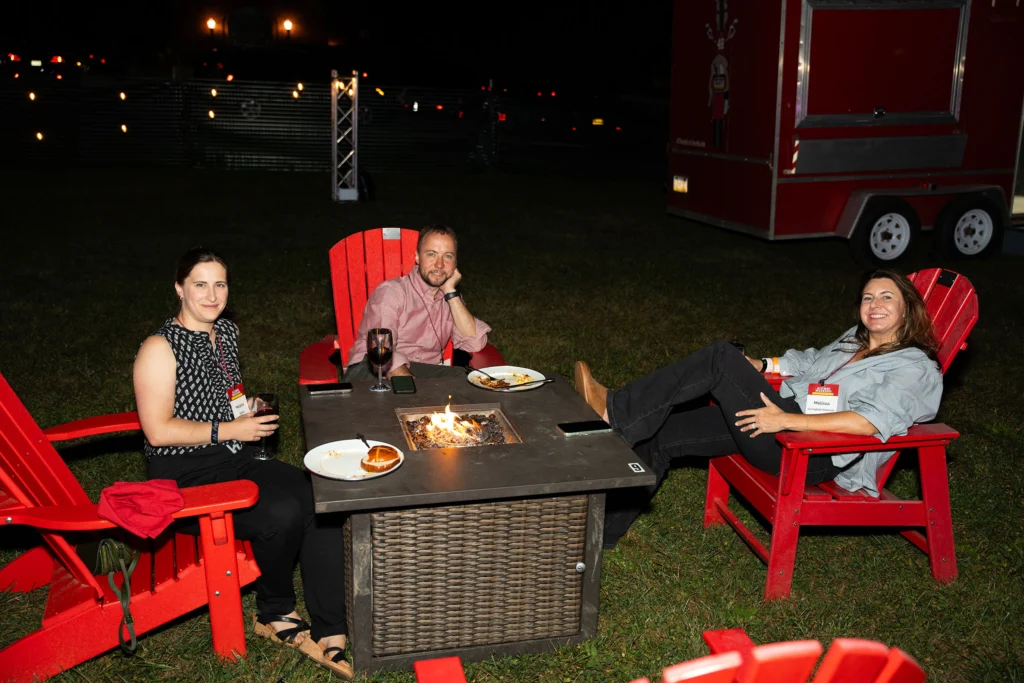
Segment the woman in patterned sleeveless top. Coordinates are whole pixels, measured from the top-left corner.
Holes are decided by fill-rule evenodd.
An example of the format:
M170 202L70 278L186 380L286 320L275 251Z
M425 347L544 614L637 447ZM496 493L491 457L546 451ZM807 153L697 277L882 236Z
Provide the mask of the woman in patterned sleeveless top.
M228 271L225 261L211 250L193 249L181 257L175 284L181 310L142 344L134 364L134 384L139 417L145 437L149 477L173 479L182 487L247 479L259 485L259 500L254 507L234 513L236 537L250 541L262 574L256 582L258 612L254 626L254 633L296 648L343 680L351 679L354 671L345 657L346 617L342 526L315 515L311 484L306 472L278 460L256 460L254 442L277 430L276 415L254 417L251 411L236 417L229 399L229 390L242 383L238 355L238 327L221 316L228 300ZM301 562L306 602L313 624L303 621L296 611L292 577L296 561Z

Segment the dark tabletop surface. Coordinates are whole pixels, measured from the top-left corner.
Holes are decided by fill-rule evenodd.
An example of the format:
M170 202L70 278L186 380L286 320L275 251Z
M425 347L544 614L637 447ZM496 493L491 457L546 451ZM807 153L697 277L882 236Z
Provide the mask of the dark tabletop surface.
M485 390L469 384L464 378L416 379L417 394L370 393L371 382L356 382L351 394L310 396L306 387L299 386L306 451L328 442L356 438L357 431L365 434L367 439L390 443L405 452L405 462L387 475L363 481L340 481L312 475L316 512L368 510L593 491L655 484L655 476L626 443L613 433L566 437L555 428L557 423L597 419L595 413L560 375L550 374L556 380L535 390L503 393ZM450 394L452 405L499 404L522 438L524 443L478 447L412 451L407 442L395 410L448 404Z

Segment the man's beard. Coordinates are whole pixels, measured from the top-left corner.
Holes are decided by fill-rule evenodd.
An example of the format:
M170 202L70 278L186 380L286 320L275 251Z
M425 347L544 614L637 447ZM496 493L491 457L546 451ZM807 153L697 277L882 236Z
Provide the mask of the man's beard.
M419 268L418 271L423 281L431 287L440 287L450 276L443 271L426 271L422 268ZM430 273L435 273L435 276L440 278L439 282L432 282L430 278Z

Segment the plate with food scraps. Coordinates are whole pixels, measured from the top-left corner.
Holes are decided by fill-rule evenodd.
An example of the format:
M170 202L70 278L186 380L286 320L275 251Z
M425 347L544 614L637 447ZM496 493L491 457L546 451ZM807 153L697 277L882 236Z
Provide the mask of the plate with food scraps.
M541 382L546 379L544 375L534 370L526 368L513 366L495 366L473 371L467 374L467 381L476 386L488 390L501 392L526 391L544 386Z
M383 471L376 472L365 469L362 464L370 450L361 439L351 439L326 443L311 450L304 456L304 465L310 472L323 477L346 481L360 481L386 475L398 469L404 462L405 457L402 450L388 443L367 439L370 446L384 446L392 449L398 453L398 462Z

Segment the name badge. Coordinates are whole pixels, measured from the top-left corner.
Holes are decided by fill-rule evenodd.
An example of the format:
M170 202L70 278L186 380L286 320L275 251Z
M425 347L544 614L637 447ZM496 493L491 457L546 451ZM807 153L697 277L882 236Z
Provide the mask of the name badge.
M227 389L228 396L232 412L235 419L247 414L250 412L247 400L245 395L243 385L240 383Z
M838 412L839 402L839 384L813 384L809 386L808 395L804 412L806 414L821 414Z

